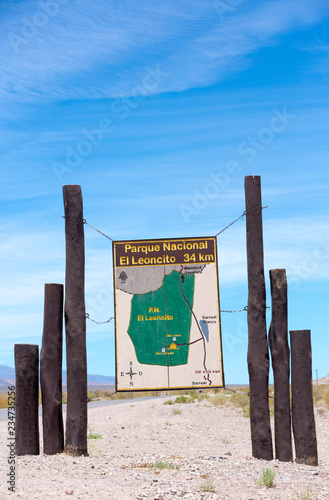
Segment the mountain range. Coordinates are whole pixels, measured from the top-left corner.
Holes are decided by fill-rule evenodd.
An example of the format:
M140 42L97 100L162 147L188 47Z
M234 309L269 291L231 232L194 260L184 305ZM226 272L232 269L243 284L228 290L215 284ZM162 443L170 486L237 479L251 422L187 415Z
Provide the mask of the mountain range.
M0 390L7 390L8 385L15 385L15 369L11 367L4 365L0 365ZM88 386L111 386L115 385L115 376L108 376L93 374L87 374L87 378ZM67 373L64 369L62 372L62 381L64 387L67 382Z

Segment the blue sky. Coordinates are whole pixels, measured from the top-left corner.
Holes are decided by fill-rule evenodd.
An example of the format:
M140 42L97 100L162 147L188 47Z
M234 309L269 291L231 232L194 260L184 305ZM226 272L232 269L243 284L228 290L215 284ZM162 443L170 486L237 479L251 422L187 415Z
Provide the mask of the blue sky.
M65 281L65 251L62 188L66 184L81 184L84 200L84 215L87 221L115 239L132 239L214 235L244 211L244 176L261 174L264 211L265 275L269 287L268 269L287 268L289 296L289 330L311 329L314 367L322 377L329 373L327 312L329 267L328 171L329 5L319 0L254 1L232 0L111 2L83 0L1 1L0 6L1 196L0 226L1 318L1 364L14 366L13 347L15 343L41 343L44 283ZM110 241L85 226L86 252L86 308L91 317L102 322L113 316L112 258ZM218 237L221 308L226 310L241 309L247 304L245 221L240 221ZM221 315L226 383L248 383L246 312ZM114 325L99 326L87 321L88 372L114 376ZM272 304L268 288L267 303Z

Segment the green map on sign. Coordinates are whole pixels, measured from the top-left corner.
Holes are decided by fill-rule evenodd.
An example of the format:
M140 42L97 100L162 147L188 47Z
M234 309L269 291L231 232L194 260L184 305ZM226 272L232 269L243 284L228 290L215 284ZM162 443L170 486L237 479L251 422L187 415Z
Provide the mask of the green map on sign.
M133 343L138 361L142 364L172 366L187 364L188 359L195 279L194 274L186 275L174 271L164 277L162 285L158 290L143 294L136 294L132 297L130 322L128 332Z

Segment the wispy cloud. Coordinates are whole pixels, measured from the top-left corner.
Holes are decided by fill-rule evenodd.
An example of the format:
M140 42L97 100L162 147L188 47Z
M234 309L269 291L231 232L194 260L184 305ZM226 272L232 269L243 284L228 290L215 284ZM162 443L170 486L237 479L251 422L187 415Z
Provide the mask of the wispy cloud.
M310 70L309 71L316 74L321 76L324 82L328 85L329 83L329 64L328 60L329 50L329 46L328 42L318 39L316 42L306 47L307 51L312 53L315 57L315 60Z
M294 288L298 284L303 283L305 287L311 283L326 282L329 278L329 224L326 218L296 217L289 220L285 218L265 220L263 229L264 235L265 275L267 282L269 269L283 268L287 270L288 283ZM233 287L238 283L246 285L247 279L246 247L245 236L245 223L240 223L218 239L219 253L219 266L222 285L228 288Z
M0 54L2 58L0 96L23 101L55 100L114 97L130 95L132 89L139 84L148 66L158 64L169 75L153 92L177 91L204 85L221 80L233 71L243 69L248 62L248 56L262 47L278 42L276 37L298 27L315 23L324 15L326 8L320 0L300 3L296 0L261 2L252 5L242 2L234 11L223 18L218 16L213 1L183 3L170 1L162 5L149 0L138 4L131 0L109 5L106 1L65 2L57 0L58 10L51 15L43 11L38 1L21 2L19 10L8 4L2 8L3 12Z

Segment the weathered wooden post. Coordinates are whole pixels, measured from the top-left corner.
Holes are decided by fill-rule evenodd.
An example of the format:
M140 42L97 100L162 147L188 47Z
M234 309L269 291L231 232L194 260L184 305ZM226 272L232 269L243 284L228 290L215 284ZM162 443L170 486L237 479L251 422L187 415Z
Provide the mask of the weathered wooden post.
M65 306L66 344L67 372L67 409L65 450L67 454L74 456L87 455L87 371L86 348L86 322L84 288L84 267L85 263L83 217L82 193L80 185L68 185L63 187L65 218L66 252Z
M39 391L39 350L38 345L24 344L15 344L14 348L15 360L16 394L16 429L15 433L16 441L16 455L35 455L39 454L39 438L38 415Z
M40 358L40 377L42 397L43 433L43 452L48 455L64 452L64 438L62 408L62 338L63 316L63 284L45 284L44 313L44 322L43 329L42 346Z
M262 209L260 176L246 176L245 181L247 252L248 284L248 365L250 384L250 418L252 449L253 456L260 459L273 460L273 453L268 397L269 353L266 326L266 297L264 271L263 253Z
M272 304L272 319L269 332L269 337L274 377L274 408L275 430L275 446L276 458L282 461L292 461L292 446L291 425L290 402L289 380L290 374L290 355L288 342L287 309L287 282L285 269L272 269L270 273Z
M312 387L312 365L311 342L310 330L298 330L294 331L290 331L291 358L291 378L292 400L292 422L296 454L296 462L316 466L318 465L317 443L314 414Z

